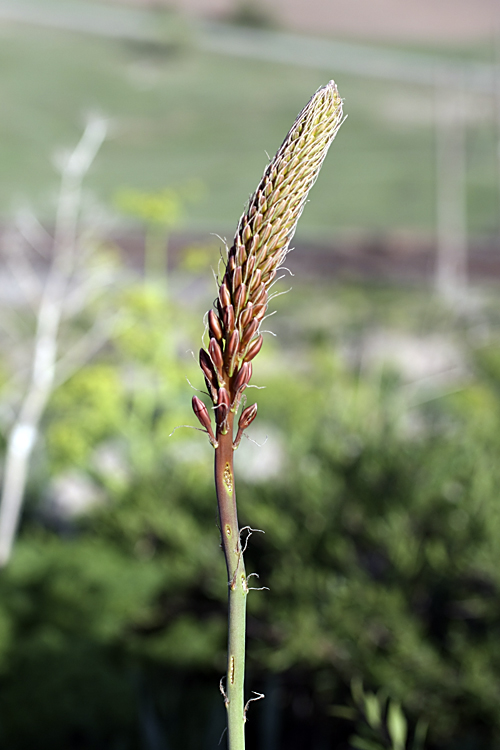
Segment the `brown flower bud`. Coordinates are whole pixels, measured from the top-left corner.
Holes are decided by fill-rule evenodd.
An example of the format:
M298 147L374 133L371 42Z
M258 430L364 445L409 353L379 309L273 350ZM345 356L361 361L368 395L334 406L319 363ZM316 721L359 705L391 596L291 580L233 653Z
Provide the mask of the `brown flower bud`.
M259 321L254 318L248 325L244 330L242 335L241 342L242 346L246 346L251 340L257 331L259 326Z
M261 348L263 343L263 338L261 334L258 338L251 342L244 356L244 360L248 362L254 358L259 352Z
M235 294L235 313L237 317L245 304L246 300L247 293L247 289L246 285L242 283L238 288Z
M259 234L255 233L247 247L247 251L249 255L251 255L255 254L259 245Z
M229 290L226 284L226 278L225 276L219 291L219 296L222 309L226 308L231 302L231 298Z
M267 257L260 266L262 277L266 274L272 269L276 262L276 260L272 255L268 257Z
M235 320L234 309L231 303L224 310L223 318L224 326L227 335L231 335L234 329L235 324Z
M254 270L256 262L256 256L250 256L247 260L245 264L244 274L243 276L244 282L248 284Z
M199 360L200 366L205 375L210 382L214 379L214 370L212 361L209 355L204 349L200 349Z
M242 331L253 317L254 313L253 303L249 301L247 305L241 314L240 319L240 331L242 334Z
M238 350L240 341L239 333L237 329L235 329L232 334L227 345L227 355L228 359L232 358Z
M251 227L247 224L246 224L243 229L242 234L242 239L245 244L250 240L252 236L252 232Z
M239 419L238 426L241 430L246 429L254 420L257 414L258 407L256 403L248 407L243 410Z
M222 340L223 334L222 329L218 318L213 309L208 312L208 321L210 336L218 341Z
M231 336L227 345L226 364L229 376L232 377L234 373L234 370L237 365L239 354L240 338L239 333L237 327L231 335Z
M212 429L210 417L207 409L205 405L201 399L196 396L193 396L192 401L192 407L195 414L203 428L206 430L212 440L216 440Z
M230 408L230 400L229 395L225 387L220 387L218 393L218 398L216 407L217 421L218 425L222 425L225 421Z
M244 389L250 380L252 373L252 365L248 362L244 362L239 370L236 375L233 384L233 389L236 393Z
M245 408L240 416L236 437L233 443L233 449L236 449L239 445L241 441L244 430L248 427L255 418L257 413L257 403Z
M243 265L247 259L248 255L246 251L245 246L242 244L238 244L236 247L236 262L237 266L243 266Z
M218 372L222 375L223 362L223 358L221 349L218 343L215 338L211 338L209 344L209 354L212 361L213 365Z
M254 272L249 283L249 290L250 294L260 285L261 281L261 272L259 268L257 268Z
M236 293L238 289L241 285L243 280L242 279L242 270L241 266L239 266L235 268L232 278L232 285L233 293Z
M252 301L255 309L259 308L262 304L267 305L267 297L268 297L265 283L261 283L260 288L257 289L252 296Z

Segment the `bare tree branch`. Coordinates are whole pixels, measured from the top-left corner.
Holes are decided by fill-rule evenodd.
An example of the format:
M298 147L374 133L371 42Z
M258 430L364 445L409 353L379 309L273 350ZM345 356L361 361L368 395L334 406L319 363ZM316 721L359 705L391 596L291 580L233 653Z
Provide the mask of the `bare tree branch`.
M61 162L61 181L52 253L48 275L45 280L37 311L37 322L33 345L31 372L28 385L17 416L8 437L0 506L0 566L6 565L10 559L21 512L29 468L29 461L38 436L41 419L56 382L56 368L60 328L66 299L74 273L77 260L78 238L78 221L81 202L82 182L106 136L106 122L101 119L93 119L87 124L81 139L74 150L64 156Z

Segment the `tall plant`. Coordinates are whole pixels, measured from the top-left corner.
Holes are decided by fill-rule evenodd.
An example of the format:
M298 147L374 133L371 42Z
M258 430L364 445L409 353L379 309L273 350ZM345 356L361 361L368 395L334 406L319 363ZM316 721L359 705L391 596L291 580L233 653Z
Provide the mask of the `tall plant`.
M331 82L318 90L298 116L280 148L268 166L238 225L233 245L228 251L226 266L215 305L208 313L209 347L200 350L200 364L215 414L215 429L207 408L200 398L193 396L193 409L215 450L215 481L223 548L227 567L229 595L229 625L226 685L224 695L228 718L228 750L243 750L245 744L244 727L246 710L244 695L246 599L249 589L237 516L233 462L233 455L241 440L244 431L257 416L257 404L243 408L235 428L236 417L245 390L252 376L252 361L262 347L263 339L260 329L267 308L270 288L285 257L309 192L314 183L331 144L342 122L342 104L335 83Z

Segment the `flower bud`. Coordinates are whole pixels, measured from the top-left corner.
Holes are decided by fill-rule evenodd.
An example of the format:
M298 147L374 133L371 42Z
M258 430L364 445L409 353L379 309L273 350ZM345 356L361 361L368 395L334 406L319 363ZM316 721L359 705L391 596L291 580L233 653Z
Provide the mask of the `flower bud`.
M255 418L257 414L257 405L256 403L244 409L239 419L238 425L239 429L244 430L252 423Z
M236 291L235 296L235 313L237 317L245 304L247 292L247 288L246 285L242 283Z
M226 336L231 335L234 329L235 325L235 318L233 305L229 304L224 310L223 317L224 327L226 332Z
M203 428L207 431L211 439L215 440L214 434L212 429L210 417L207 409L205 405L201 399L196 396L193 396L192 401L192 407L195 414Z
M272 231L272 225L268 220L260 233L261 235L261 241L263 244L266 243L270 236Z
M245 308L242 312L240 318L240 333L247 326L250 321L254 316L254 310L252 302L248 302Z
M215 368L218 372L222 374L223 362L222 352L220 347L218 343L215 338L211 338L209 344L209 354L213 364Z
M250 380L252 373L252 365L248 362L244 362L239 370L236 375L233 384L233 389L235 394L244 389Z
M233 293L236 293L239 287L241 286L242 282L242 270L241 266L237 266L234 271L232 278L232 285Z
M244 360L248 362L254 358L259 352L261 348L263 343L263 338L261 334L258 338L251 342L244 356Z
M200 349L199 358L200 367L209 381L212 382L214 376L214 372L212 360L208 354L204 349Z
M218 341L222 339L223 335L221 326L218 318L213 309L208 312L208 321L210 336Z
M249 290L250 294L258 287L260 286L261 280L261 273L260 269L257 268L253 274L249 283Z
M248 254L247 254L245 246L242 244L237 244L236 249L236 262L237 266L242 266L245 262L247 260Z
M241 342L243 346L247 345L251 340L257 331L259 326L259 321L254 318L248 325L244 330L242 335Z
M231 303L231 299L228 287L226 284L226 278L225 276L219 291L219 296L222 307L222 309L226 308Z
M235 329L232 334L227 345L227 356L230 360L237 352L239 347L240 341L239 333L237 329Z
M218 399L216 408L217 420L218 425L222 425L225 421L230 408L230 402L229 395L227 391L224 387L220 387L218 393Z
M255 308L260 307L262 304L267 305L267 294L266 285L263 283L261 283L260 287L256 290L252 296L252 301Z
M250 256L247 260L245 265L244 278L245 283L249 284L249 280L252 276L255 267L256 261L256 256Z

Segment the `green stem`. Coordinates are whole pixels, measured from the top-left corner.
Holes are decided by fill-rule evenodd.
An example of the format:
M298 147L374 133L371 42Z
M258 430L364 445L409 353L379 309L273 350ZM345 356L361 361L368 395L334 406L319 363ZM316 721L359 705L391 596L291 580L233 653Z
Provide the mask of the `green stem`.
M233 463L233 414L228 419L228 429L226 434L217 434L218 446L215 451L215 479L221 528L222 543L226 561L228 577L228 650L226 683L225 687L228 722L228 750L244 750L245 746L244 723L245 723L244 708L245 637L247 584L238 524L235 493Z

